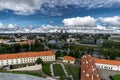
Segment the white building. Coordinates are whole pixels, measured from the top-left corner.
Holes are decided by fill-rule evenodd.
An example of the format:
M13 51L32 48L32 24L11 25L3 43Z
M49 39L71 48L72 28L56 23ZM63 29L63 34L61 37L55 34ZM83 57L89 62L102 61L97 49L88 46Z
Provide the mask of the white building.
M89 59L89 61L94 60L93 62L96 66L98 69L104 69L109 70L120 71L120 61L114 60L110 60L104 59L94 58L89 55L85 55L82 57L85 57Z
M65 41L70 42L74 42L78 39L73 38L69 38Z
M44 51L40 52L29 52L21 53L7 54L1 54L0 57L0 66L11 65L21 64L28 63L33 63L38 59L36 58L40 58L44 61L55 61L55 55L53 51Z
M109 60L103 59L94 58L95 63L97 68L100 69L104 69L111 70L120 71L120 61L113 60Z
M75 58L70 56L64 56L63 62L68 63L74 64L75 62Z

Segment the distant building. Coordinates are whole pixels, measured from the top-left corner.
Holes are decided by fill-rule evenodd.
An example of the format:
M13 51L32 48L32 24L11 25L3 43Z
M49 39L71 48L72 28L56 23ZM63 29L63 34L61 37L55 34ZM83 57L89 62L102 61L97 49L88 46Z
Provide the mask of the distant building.
M109 40L113 41L117 41L120 42L120 35L111 35L109 38Z
M98 39L100 40L96 40L96 44L102 46L103 45L104 39Z
M43 51L39 52L29 52L21 53L7 54L1 54L0 57L0 66L12 65L21 64L29 63L33 63L38 59L36 58L40 58L44 61L55 61L55 55L53 51Z
M88 37L81 40L82 45L83 44L96 44L95 41L95 39L91 37Z
M41 39L43 42L45 39L45 37L36 36L37 39Z
M70 56L64 56L63 62L68 63L74 64L75 62L75 58Z
M74 38L73 38L69 38L65 40L68 42L74 42L78 40Z
M47 43L50 44L57 44L57 41L55 40L51 40Z
M28 40L19 42L18 43L22 45L23 44L31 44L35 42L34 40Z
M10 40L8 39L0 39L0 44L5 44L10 42Z

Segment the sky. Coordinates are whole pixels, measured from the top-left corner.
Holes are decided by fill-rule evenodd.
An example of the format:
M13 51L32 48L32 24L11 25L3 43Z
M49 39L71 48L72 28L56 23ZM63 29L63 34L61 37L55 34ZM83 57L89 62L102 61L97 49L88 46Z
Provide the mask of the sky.
M43 25L62 26L71 26L94 27L99 27L97 28L103 29L107 27L112 27L119 28L120 24L120 0L0 0L0 28L4 27L8 27L13 28L16 26L22 26L20 27L30 26L30 25L34 27Z

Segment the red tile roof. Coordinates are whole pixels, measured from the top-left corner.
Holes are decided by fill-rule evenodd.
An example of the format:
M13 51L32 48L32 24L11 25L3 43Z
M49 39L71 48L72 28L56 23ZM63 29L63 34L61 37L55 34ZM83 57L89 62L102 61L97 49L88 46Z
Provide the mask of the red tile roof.
M25 41L19 42L19 44L29 44L34 42L34 40L29 40Z
M95 63L105 64L112 65L120 66L120 61L114 60L110 60L102 59L94 58Z
M101 80L100 77L99 73L98 72L93 58L89 55L84 55L81 59L81 80Z
M50 56L55 55L53 51L43 51L39 52L29 52L21 53L7 54L1 54L0 56L0 60L10 59L21 58L31 57L44 56Z
M74 61L76 59L74 57L70 56L64 56L64 60Z

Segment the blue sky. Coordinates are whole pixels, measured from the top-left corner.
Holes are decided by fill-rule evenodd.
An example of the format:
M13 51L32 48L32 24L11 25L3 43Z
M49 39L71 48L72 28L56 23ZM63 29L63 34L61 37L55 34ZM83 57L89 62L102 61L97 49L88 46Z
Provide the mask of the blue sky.
M90 16L94 18L105 17L103 18L107 17L120 16L120 0L68 0L70 1L66 0L0 0L0 23L6 26L10 24L16 24L18 26L27 26L31 25L35 26L48 25L59 26L63 26L66 24L62 22L64 21L62 20L70 18L81 17Z

